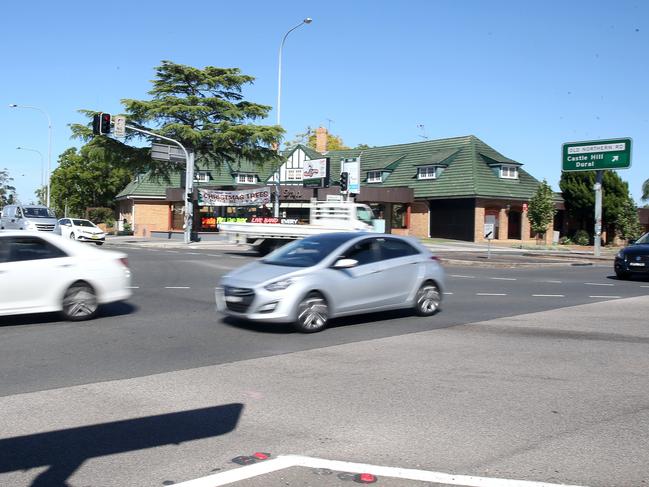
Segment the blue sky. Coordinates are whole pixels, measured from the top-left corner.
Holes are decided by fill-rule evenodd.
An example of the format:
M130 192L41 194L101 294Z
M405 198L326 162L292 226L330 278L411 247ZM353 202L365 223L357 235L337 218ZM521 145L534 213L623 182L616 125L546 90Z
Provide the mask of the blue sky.
M351 147L358 144L383 145L473 134L507 156L524 164L526 171L558 188L562 142L625 137L633 138L632 168L619 172L639 204L642 184L649 172L649 1L460 1L245 1L126 2L26 1L1 4L0 148L0 168L8 168L22 201L31 200L42 176L39 154L15 149L19 146L40 150L47 164L47 124L45 116L34 110L7 108L12 103L41 107L50 114L53 126L52 170L60 153L78 142L71 140L68 124L85 121L76 111L83 108L119 113L121 98L147 98L155 68L163 59L194 66L238 67L257 79L244 93L249 100L274 107L265 123L275 124L278 50L283 35L307 16L314 22L291 33L285 45L283 59L282 122L289 140L306 128L324 125Z

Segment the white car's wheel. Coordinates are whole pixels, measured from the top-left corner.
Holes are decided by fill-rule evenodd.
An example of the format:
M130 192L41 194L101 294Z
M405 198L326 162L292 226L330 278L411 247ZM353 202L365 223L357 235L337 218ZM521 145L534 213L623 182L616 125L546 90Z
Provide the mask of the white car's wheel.
M74 233L70 233L69 237L71 240L75 240L76 238L75 239L75 235Z
M80 321L90 319L96 314L98 307L98 302L96 294L93 288L88 284L84 282L78 282L71 285L66 292L63 298L62 305L62 314L67 320L74 321Z

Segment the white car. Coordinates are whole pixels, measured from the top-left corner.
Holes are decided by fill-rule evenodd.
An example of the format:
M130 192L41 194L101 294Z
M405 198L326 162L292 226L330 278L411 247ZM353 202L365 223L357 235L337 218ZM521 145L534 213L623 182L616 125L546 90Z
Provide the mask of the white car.
M106 234L98 227L90 221L85 219L64 218L59 220L60 233L62 237L74 240L92 242L98 245L102 245L105 241Z
M43 232L13 231L0 231L0 316L32 313L59 312L68 320L77 321L94 317L100 305L129 298L132 293L130 287L131 277L126 254L119 252L102 250Z

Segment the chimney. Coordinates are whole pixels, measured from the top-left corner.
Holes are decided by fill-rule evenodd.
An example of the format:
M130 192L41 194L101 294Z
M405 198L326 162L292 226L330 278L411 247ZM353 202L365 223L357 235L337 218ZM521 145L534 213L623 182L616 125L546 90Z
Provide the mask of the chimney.
M321 153L325 153L327 151L328 135L327 129L323 127L318 127L316 130L316 151Z

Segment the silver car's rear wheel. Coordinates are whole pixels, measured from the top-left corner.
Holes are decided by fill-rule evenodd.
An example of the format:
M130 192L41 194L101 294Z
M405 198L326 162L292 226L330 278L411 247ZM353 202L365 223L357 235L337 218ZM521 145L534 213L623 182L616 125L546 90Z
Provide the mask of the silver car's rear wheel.
M320 293L316 292L311 292L302 300L298 306L297 320L294 327L299 331L305 333L311 333L320 331L326 327L328 320L328 306L326 301Z
M96 314L98 307L98 303L95 291L88 283L78 282L70 286L63 297L62 308L62 314L67 320L76 321L86 320L91 318Z
M416 312L421 316L431 316L439 309L441 302L441 294L437 285L431 282L425 282L419 289L416 295L415 308Z

